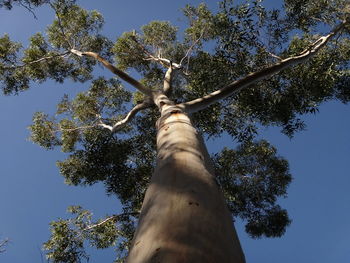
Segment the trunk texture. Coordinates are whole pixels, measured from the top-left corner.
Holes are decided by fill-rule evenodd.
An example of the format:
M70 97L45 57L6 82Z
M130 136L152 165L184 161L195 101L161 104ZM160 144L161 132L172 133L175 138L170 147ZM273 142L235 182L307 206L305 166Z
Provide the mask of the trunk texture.
M149 187L146 193L142 208L138 227L133 240L133 244L127 259L127 263L237 263L246 262L236 233L233 224L231 216L227 208L222 194L215 181L213 168L208 153L201 137L194 128L188 116L173 106L163 105L161 117L158 121L157 148L158 152L156 168Z

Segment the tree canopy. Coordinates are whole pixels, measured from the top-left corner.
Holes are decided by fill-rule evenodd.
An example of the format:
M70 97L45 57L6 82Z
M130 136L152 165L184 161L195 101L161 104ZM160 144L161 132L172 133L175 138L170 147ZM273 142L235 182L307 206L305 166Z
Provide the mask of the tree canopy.
M49 4L57 16L45 30L32 36L28 47L24 48L6 35L0 38L0 82L4 95L17 94L29 88L32 83L53 80L59 83L70 81L85 83L89 88L72 99L66 94L58 104L55 116L37 112L30 127L32 141L47 149L58 147L68 154L68 158L57 163L66 183L73 185L91 185L98 182L104 182L107 193L117 195L123 206L123 213L93 222L90 212L78 206L69 207L73 219L51 222L52 237L45 245L52 262L76 262L88 256L84 250L84 243L87 239L94 247L101 248L118 245L118 260L122 261L128 250L144 194L155 163L155 125L158 115L157 110L142 92L133 90L124 85L124 81L135 86L134 78L116 73L119 78L108 79L95 73L99 62L111 70L130 71L140 80L137 84L139 89L155 91L164 85L164 75L173 70L172 89L167 92L173 101L191 108L197 98L201 98L238 80L246 80L254 72L262 72L286 61L310 53L322 43L326 44L315 51L312 58L280 72L250 83L248 87L208 106L193 111L192 121L205 137L219 137L226 133L239 144L236 149L225 149L212 156L217 172L217 181L223 191L232 215L245 220L247 232L253 237L279 237L291 222L286 211L277 204L278 197L286 197L286 191L291 179L287 161L278 155L276 149L265 140L255 140L260 127L278 126L289 137L306 127L301 117L306 114L316 114L321 103L336 99L346 104L350 99L349 85L350 35L348 1L284 1L284 10L264 7L263 2L257 0L236 4L231 0L221 1L216 12L204 4L184 7L183 12L188 25L183 33L168 21L153 21L137 30L126 32L114 42L101 34L104 18L99 12L84 10L72 0L51 1L1 1L0 6L11 8L16 3L31 5ZM322 36L332 36L323 42Z

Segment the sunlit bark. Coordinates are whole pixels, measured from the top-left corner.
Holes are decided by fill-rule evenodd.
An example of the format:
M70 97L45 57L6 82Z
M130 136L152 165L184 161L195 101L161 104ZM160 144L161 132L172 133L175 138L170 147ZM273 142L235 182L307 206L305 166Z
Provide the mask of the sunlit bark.
M245 262L243 253L228 210L223 197L215 181L213 168L206 148L200 135L194 128L188 116L180 111L176 106L164 105L161 112L161 116L157 124L158 131L157 138L157 146L158 150L157 165L143 203L138 227L134 237L133 244L127 262L132 263L164 262L168 263L177 262L204 263L209 262L232 263Z

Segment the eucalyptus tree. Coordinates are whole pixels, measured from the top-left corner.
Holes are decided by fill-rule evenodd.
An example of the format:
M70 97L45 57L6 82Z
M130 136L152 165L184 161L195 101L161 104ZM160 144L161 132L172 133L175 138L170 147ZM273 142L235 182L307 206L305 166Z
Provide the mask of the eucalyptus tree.
M301 119L302 114L316 113L320 103L333 99L346 103L350 100L349 79L350 40L349 5L346 0L322 1L285 0L283 9L268 9L258 0L237 4L230 0L221 1L217 10L213 11L204 4L197 6L187 5L183 11L189 25L179 38L178 28L166 21L153 21L137 30L123 33L114 43L102 34L103 16L96 11L87 11L78 6L74 0L56 0L48 3L57 15L44 33L38 33L31 37L29 47L24 49L7 35L0 38L0 79L4 94L18 93L27 89L33 81L42 83L50 79L60 83L69 80L89 84L89 88L74 98L64 95L54 117L38 111L30 127L32 141L47 149L58 147L69 154L66 160L57 163L67 185L90 185L103 181L109 194L115 194L123 204L122 212L94 222L91 212L78 206L69 207L73 217L67 220L61 219L51 223L52 237L44 246L48 251L47 257L54 262L77 262L88 257L84 249L85 240L98 249L117 245L118 257L116 261L140 262L246 262L233 225L233 217L239 217L246 221L246 232L253 237L279 237L290 223L287 211L277 204L277 198L286 196L286 189L291 180L287 163L266 140L255 140L259 126L278 126L289 137L306 126ZM238 143L237 149L225 148L219 153L209 157L203 138L218 137L225 133ZM98 64L112 72L115 76L110 79L98 75L94 69ZM317 33L320 26L328 32ZM128 74L127 70L133 70L133 75Z

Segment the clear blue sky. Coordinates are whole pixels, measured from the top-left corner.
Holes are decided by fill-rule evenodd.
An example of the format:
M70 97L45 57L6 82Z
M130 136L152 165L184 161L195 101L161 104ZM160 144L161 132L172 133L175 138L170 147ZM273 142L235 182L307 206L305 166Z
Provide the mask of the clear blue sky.
M279 202L288 210L293 221L283 238L250 240L239 221L236 226L248 263L290 263L328 262L346 263L350 262L350 179L349 175L350 145L348 134L350 127L350 107L337 103L327 103L321 107L319 115L304 118L308 126L307 130L296 135L294 139L290 140L276 129L270 129L262 132L267 139L278 148L280 154L289 160L294 180L289 189L289 197ZM0 255L0 263L28 263L41 262L40 247L49 237L49 222L60 217L67 217L65 213L67 206L77 204L93 211L96 217L118 212L119 207L118 201L113 197L107 197L101 185L86 188L65 186L54 162L64 159L64 155L58 151L45 151L27 140L28 134L27 126L31 123L33 112L42 110L51 113L55 111L56 104L64 93L75 93L84 89L84 85L68 83L64 85L47 82L17 96L5 97L0 95L0 173L1 177L0 190L0 237L8 237L12 240L5 253ZM105 17L105 33L114 40L118 35L127 30L136 29L152 20L169 20L178 25L182 25L180 8L189 2L196 4L201 1L140 0L120 1L101 1L83 0L83 6L89 9L98 9ZM46 25L50 24L53 18L52 12L44 7L37 11L38 20L34 20L31 14L21 7L10 11L0 10L0 34L9 33L13 40L26 41L31 34L44 30ZM114 254L112 250L106 251L90 251L91 257L90 262L113 262ZM216 142L208 142L210 151L221 148L221 145L234 145L225 137ZM103 71L106 76L110 76L109 72ZM215 1L207 1L213 5Z

